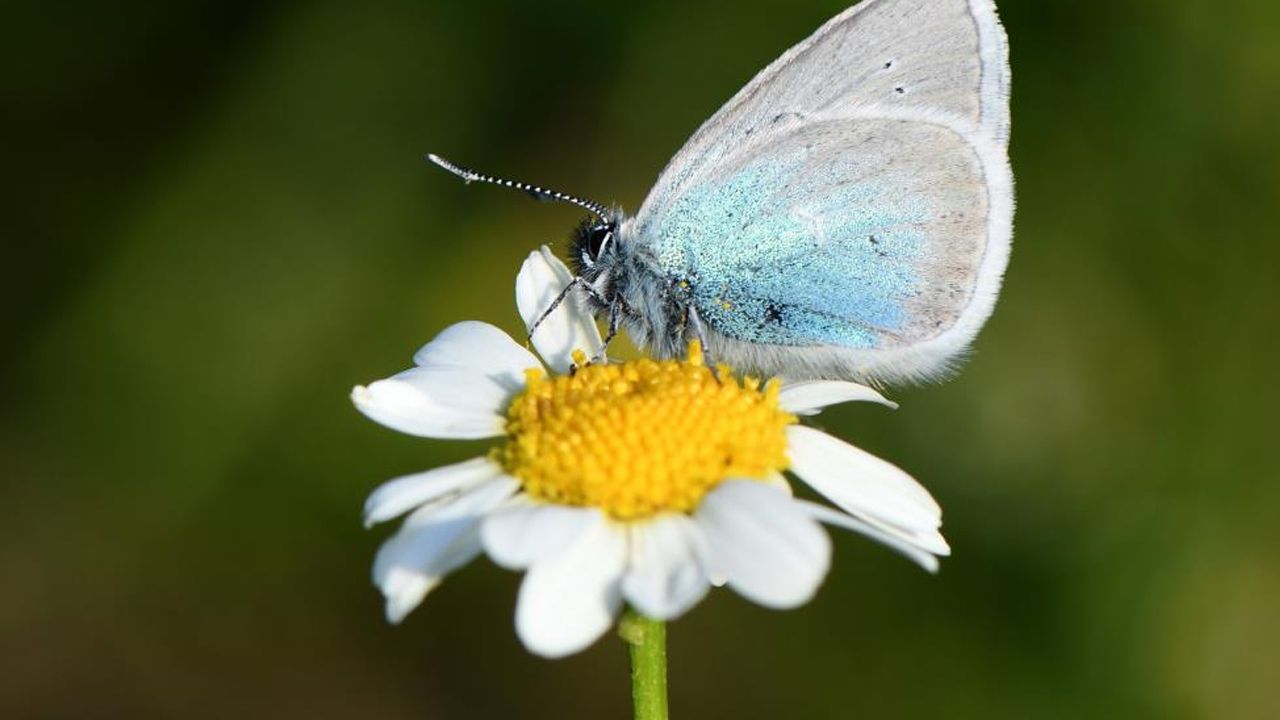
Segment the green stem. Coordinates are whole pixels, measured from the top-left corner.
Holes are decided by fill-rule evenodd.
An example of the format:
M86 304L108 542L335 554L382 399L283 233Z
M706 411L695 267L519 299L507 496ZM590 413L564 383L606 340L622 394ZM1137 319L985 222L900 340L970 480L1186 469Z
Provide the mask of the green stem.
M624 615L619 627L619 635L629 644L632 670L632 689L635 720L668 720L667 685L666 634L664 622L645 617L629 608Z

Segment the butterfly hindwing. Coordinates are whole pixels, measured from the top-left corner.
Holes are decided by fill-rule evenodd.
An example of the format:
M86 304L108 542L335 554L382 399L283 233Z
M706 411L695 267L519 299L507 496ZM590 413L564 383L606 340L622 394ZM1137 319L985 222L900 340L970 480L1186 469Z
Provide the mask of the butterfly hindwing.
M763 71L691 138L668 166L627 233L657 257L667 277L689 280L696 312L721 337L725 359L772 370L804 367L807 373L891 379L918 378L937 373L967 345L990 313L1007 258L1012 222L1012 180L1007 161L1008 77L1004 37L990 0L868 0L837 17Z
M813 122L775 140L766 151L743 158L679 199L652 245L665 272L690 280L698 313L721 333L743 341L789 345L830 344L862 349L910 344L930 337L939 326L952 324L969 301L968 271L982 259L986 198L978 155L957 133L940 125L880 119Z

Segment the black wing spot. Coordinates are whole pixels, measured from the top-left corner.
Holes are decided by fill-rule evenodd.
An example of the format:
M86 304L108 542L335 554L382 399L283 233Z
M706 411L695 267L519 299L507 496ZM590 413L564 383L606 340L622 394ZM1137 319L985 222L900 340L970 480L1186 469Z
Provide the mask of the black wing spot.
M906 91L904 87L900 86L894 88L894 92L897 94L901 95L905 94Z
M763 321L767 324L782 324L783 316L782 308L772 302L766 305Z
M889 60L884 63L883 68L884 69L886 70L891 69L894 64L894 60Z

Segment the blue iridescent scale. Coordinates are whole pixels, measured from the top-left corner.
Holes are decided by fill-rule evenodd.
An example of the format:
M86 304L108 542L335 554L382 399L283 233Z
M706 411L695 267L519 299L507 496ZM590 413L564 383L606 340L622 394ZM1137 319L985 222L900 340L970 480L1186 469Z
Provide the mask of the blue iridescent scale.
M902 185L881 177L874 181L854 181L833 187L817 178L806 181L800 161L788 166L770 162L749 165L722 181L699 185L667 209L652 241L662 271L671 279L688 281L699 316L718 332L741 341L786 345L828 344L858 349L876 348L908 319L904 304L914 293L919 280L913 268L926 240L917 229L930 218L921 201L899 196ZM827 166L824 171L835 177L857 177L857 173Z

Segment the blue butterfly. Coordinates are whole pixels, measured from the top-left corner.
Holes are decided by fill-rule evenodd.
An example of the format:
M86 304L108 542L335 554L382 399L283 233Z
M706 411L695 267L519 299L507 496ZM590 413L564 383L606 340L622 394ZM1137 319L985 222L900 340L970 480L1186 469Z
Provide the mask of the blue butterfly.
M711 358L745 369L800 378L835 378L865 381L915 381L943 376L963 354L994 308L1012 239L1013 180L1008 158L1010 76L1006 38L992 0L866 0L840 14L767 67L701 127L668 164L636 216L563 193L476 173L432 155L430 159L463 178L518 188L540 198L572 202L593 213L574 233L570 255L577 274L555 304L570 294L609 324L609 340L622 328L657 357L680 356L691 339L700 339Z

